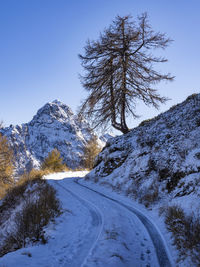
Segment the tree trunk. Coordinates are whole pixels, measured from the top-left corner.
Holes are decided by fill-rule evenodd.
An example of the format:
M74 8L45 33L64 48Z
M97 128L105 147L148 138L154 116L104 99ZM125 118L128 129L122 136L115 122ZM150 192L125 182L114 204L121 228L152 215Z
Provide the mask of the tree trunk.
M122 57L122 66L123 70L122 75L122 87L121 104L121 123L122 131L123 133L127 133L129 130L126 123L125 112L126 114L126 77L127 65L126 48L125 36L124 27L124 21L122 21L122 34L123 40Z

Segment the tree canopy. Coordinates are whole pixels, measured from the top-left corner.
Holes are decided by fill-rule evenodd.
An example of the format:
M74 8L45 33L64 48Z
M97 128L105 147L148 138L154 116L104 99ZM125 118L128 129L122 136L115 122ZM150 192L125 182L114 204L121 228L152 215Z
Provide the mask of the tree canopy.
M83 67L85 71L85 75L81 76L82 85L89 92L88 96L83 102L80 108L80 114L83 115L92 122L93 127L112 125L115 129L119 130L123 133L127 133L129 129L126 122L126 117L131 114L134 118L137 117L136 112L136 100L141 100L147 105L151 105L158 108L160 103L163 103L168 99L159 95L156 88L156 84L163 80L172 81L174 77L169 73L163 74L155 70L156 63L165 63L167 59L153 54L152 50L160 48L165 49L171 41L165 34L158 32L154 32L148 21L146 12L137 18L137 20L133 20L131 16L116 17L110 26L101 33L98 40L94 41L88 40L84 49L84 55L79 55Z

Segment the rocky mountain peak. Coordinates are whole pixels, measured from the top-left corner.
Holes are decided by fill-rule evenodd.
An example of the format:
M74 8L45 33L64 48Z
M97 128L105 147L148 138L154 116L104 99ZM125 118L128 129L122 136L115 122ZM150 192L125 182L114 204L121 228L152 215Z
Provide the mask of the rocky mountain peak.
M52 151L55 147L59 150L64 161L68 167L73 168L82 167L82 160L84 152L84 148L94 135L85 119L80 120L72 111L67 105L58 100L53 101L48 103L38 110L36 114L30 122L19 125L7 127L0 130L3 135L7 136L8 140L13 148L16 160L16 168L19 173L32 168L39 167L41 163L51 150Z
M39 109L37 113L33 118L32 123L37 122L47 123L51 123L56 120L61 122L65 122L69 120L74 116L74 115L71 109L65 104L58 100L53 100L55 101L49 102Z

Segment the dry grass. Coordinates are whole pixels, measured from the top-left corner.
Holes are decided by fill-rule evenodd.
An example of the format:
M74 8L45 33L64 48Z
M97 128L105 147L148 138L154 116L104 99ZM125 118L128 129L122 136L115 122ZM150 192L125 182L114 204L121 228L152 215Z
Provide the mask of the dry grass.
M33 169L29 172L25 172L20 178L17 182L16 185L20 185L25 183L26 181L30 181L36 179L42 179L43 176L49 174L50 172L50 170L45 169L47 170L45 170Z
M182 208L176 205L174 206L168 207L165 212L165 222L169 231L172 232L174 240L174 244L175 244L180 253L180 260L185 258L189 254L194 264L198 264L196 265L199 266L200 258L200 217L195 214L186 215Z
M41 170L32 169L29 173L25 172L15 184L5 184L2 188L4 200L2 205L0 208L0 212L2 208L3 205L4 209L6 204L7 208L8 208L13 205L16 200L16 199L20 200L20 197L23 196L24 193L29 183L29 185L30 185L36 182L40 182L43 183L42 178L44 175L49 173L49 172ZM1 222L1 218L0 220Z
M7 238L4 242L0 247L0 257L7 253L26 246L27 244L31 244L37 242L43 243L47 242L43 229L43 227L60 214L60 203L56 197L56 193L52 186L49 185L46 181L41 179L37 177L37 178L27 180L19 185L11 189L8 193L4 199L2 204L0 207L0 212L2 220L0 220L0 225L13 214L14 209L15 210L19 203L23 204L22 210L16 213L14 219L14 232L8 234Z
M138 195L139 199L139 201L145 205L147 207L148 207L153 204L157 201L159 200L159 189L158 184L154 183L152 183L149 187L144 190L146 191Z
M1 182L0 183L0 200L3 199L3 196L4 198L8 190L12 185L10 184L5 183Z
M104 238L107 240L111 239L116 240L117 240L118 234L115 230L105 230L106 237Z

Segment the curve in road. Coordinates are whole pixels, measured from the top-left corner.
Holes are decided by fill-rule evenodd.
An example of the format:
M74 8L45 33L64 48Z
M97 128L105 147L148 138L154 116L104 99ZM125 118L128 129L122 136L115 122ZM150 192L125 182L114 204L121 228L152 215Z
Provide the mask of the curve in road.
M84 187L102 196L103 197L108 199L118 204L136 215L138 218L143 224L147 230L151 238L157 254L158 261L161 267L170 267L174 266L171 259L169 255L169 253L166 247L165 242L161 234L155 225L141 212L135 208L123 203L120 201L110 197L85 185L79 183L77 179L73 181L80 186Z

